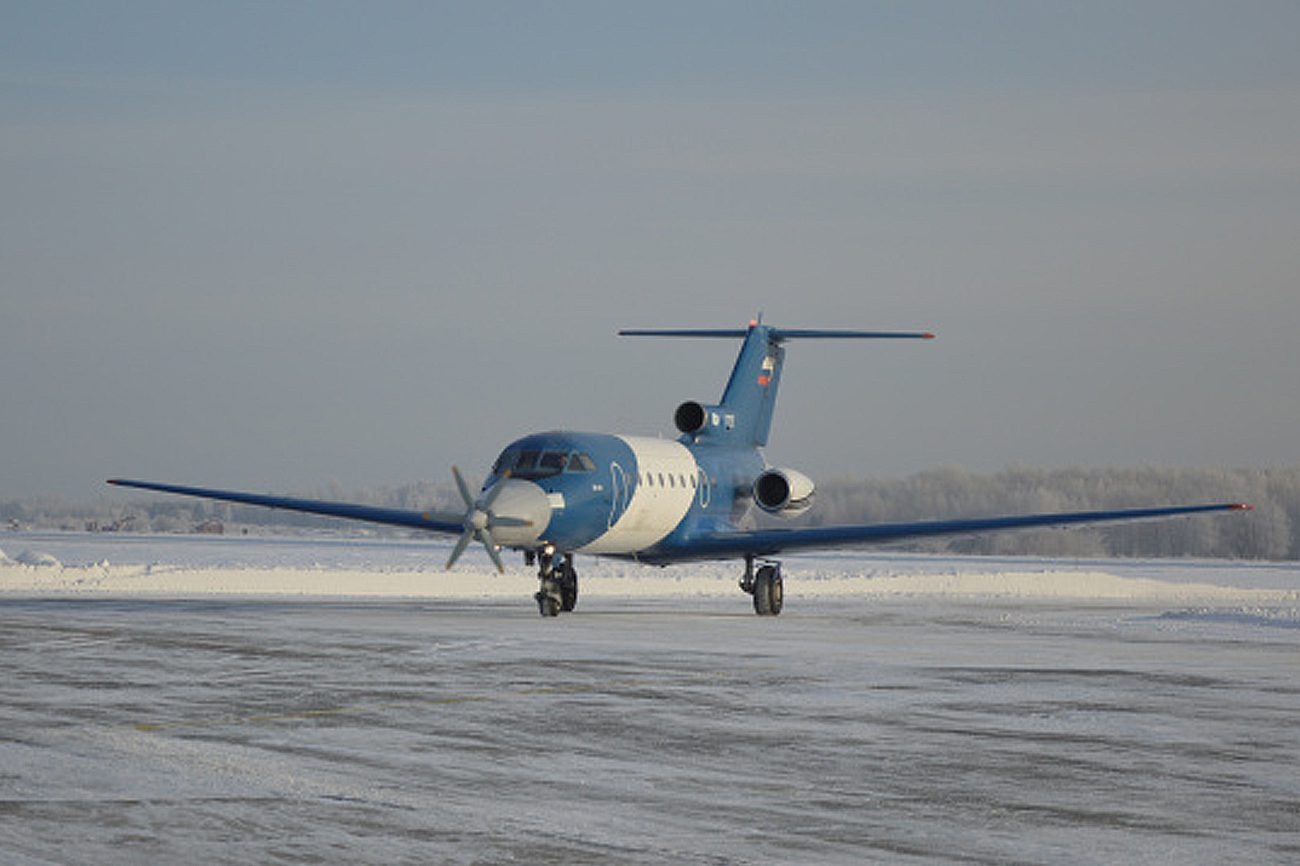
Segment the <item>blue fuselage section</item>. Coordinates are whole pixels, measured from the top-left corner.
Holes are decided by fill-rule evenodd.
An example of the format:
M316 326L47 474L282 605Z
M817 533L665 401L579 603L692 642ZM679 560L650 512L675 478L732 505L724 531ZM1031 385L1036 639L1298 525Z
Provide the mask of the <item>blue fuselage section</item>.
M510 443L502 452L484 483L484 491L507 477L536 484L546 495L551 507L549 523L539 531L533 545L550 545L559 550L648 559L688 546L693 536L732 530L750 507L754 481L766 464L758 450L692 442L689 436L674 440L563 431L532 434Z

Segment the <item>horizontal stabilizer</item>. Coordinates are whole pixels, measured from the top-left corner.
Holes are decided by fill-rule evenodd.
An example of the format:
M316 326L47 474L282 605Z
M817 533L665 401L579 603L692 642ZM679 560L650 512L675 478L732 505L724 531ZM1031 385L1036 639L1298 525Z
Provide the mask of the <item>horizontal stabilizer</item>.
M935 335L929 332L903 332L813 329L791 329L768 327L767 331L769 339L775 342L783 342L789 339L934 339ZM746 329L625 329L618 332L620 336L692 337L699 338L745 338L750 331Z
M831 329L789 329L761 324L761 316L751 322L747 329L625 329L618 332L622 336L742 339L740 351L720 402L722 412L728 420L724 428L716 417L705 433L712 442L738 447L761 447L767 444L786 350L784 343L790 339L843 340L874 339L932 339L934 335L928 332L908 332ZM701 431L693 431L689 435L693 436Z

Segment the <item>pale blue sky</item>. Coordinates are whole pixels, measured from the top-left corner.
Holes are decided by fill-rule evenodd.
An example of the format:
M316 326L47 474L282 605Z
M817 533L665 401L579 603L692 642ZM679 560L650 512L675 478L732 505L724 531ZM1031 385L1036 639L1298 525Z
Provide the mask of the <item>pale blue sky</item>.
M737 326L759 310L784 325L935 329L941 339L920 345L792 345L768 457L821 478L903 474L934 465L1274 465L1300 462L1300 58L1300 4L1286 3L247 3L0 3L0 499L47 493L92 497L112 474L291 492L446 477L451 462L480 471L514 435L555 426L668 435L677 401L718 397L736 346L617 340L618 326Z

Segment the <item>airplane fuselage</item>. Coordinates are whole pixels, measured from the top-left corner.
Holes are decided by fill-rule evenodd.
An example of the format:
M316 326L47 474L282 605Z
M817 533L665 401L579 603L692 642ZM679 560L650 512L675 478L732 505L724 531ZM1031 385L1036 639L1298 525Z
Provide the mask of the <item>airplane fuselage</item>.
M748 510L753 482L766 466L758 449L737 449L658 438L560 431L531 434L513 442L503 450L484 483L484 492L498 484L506 485L501 495L516 503L509 513L526 515L533 525L497 531L496 540L505 545L529 548L545 545L577 553L631 557L653 562L661 555L688 546L692 534L728 530ZM525 487L534 487L542 496L527 492Z

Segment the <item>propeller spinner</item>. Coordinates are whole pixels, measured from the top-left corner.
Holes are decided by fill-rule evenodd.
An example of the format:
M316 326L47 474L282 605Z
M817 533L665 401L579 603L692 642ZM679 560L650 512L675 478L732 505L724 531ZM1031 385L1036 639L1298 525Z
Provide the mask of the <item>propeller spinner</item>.
M458 540L446 564L446 569L451 569L472 541L476 540L482 543L499 573L504 573L504 567L500 559L492 532L493 527L530 527L533 522L527 519L494 514L493 505L500 494L507 486L508 473L480 499L474 499L457 466L453 466L451 471L466 508L462 521L464 531Z

